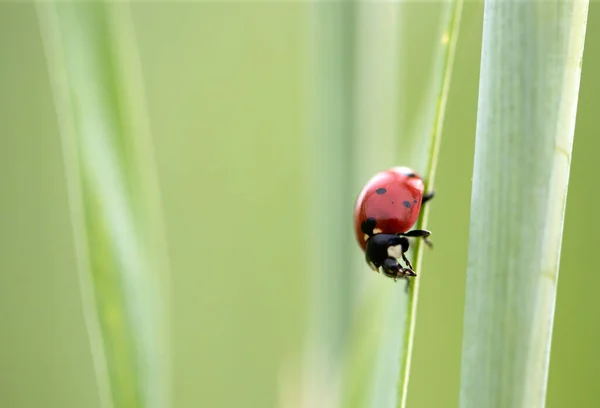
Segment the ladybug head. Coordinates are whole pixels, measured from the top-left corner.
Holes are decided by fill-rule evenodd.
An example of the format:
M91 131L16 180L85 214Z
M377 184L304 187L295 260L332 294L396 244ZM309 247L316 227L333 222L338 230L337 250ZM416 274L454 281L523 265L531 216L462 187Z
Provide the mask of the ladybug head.
M388 257L383 261L382 268L384 274L389 277L394 279L403 278L407 276L417 276L415 272L410 268L406 268L401 265L396 258Z
M382 267L383 273L387 276L391 278L396 278L405 274L403 272L404 269L399 263L396 258L387 257L383 262Z

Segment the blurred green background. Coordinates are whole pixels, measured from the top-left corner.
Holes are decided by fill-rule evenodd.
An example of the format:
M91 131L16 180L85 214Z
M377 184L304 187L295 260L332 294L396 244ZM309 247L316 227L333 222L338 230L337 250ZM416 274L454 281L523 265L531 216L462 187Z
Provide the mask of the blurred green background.
M352 171L354 156L347 153L353 139L329 141L311 135L310 117L314 104L310 71L315 42L327 40L311 37L316 8L306 3L139 3L132 7L143 71L164 208L172 271L172 329L175 407L293 407L303 348L313 326L315 278L331 271L315 266L315 245L328 220L315 232L315 202L328 202L327 191L337 192L333 176L314 174L327 168L314 163L324 149L330 153L330 169ZM60 139L35 8L32 4L1 3L0 18L0 407L99 407L99 403L79 292ZM433 232L435 251L425 251L409 403L411 407L457 407L458 399L463 304L483 6L478 2L465 3L445 126L429 227ZM548 407L599 407L595 390L600 359L599 275L595 269L596 232L600 219L596 211L598 164L597 102L600 62L600 16L594 3L590 9L566 219L549 384ZM427 86L441 3L403 4L400 37L403 69L400 90L405 98L398 135L415 127L415 113ZM344 297L343 291L359 291L363 282L383 288L394 283L369 272L356 245L341 258L359 262L360 278L349 272L350 282L328 281L332 302ZM326 235L347 244L351 239L352 199L334 197L331 211L347 218L347 224ZM353 179L350 194L355 195L365 179ZM322 251L341 246L333 242L323 244ZM385 155L387 146L376 146ZM389 166L385 159L378 170Z

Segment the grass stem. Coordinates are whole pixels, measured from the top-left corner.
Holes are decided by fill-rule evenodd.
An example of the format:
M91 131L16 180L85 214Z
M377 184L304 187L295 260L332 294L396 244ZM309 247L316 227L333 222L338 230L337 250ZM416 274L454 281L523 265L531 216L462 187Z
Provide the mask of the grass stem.
M147 117L143 109L141 71L136 61L137 51L127 4L106 2L38 2L37 8L62 140L68 192L84 312L90 340L102 407L129 408L163 408L169 406L169 353L166 323L168 283L166 277L168 266L166 243L161 219L158 186Z
M440 74L442 75L431 132L431 145L428 164L425 175L425 188L427 192L433 189L443 126L455 54L461 19L463 0L454 0L448 14L448 20L441 39L441 50L443 56ZM409 295L407 316L404 333L405 337L403 344L404 349L401 355L397 407L406 408L407 404L408 390L411 361L414 342L416 318L420 279L418 278L412 281ZM415 257L413 264L417 271L421 271L423 246L422 240L417 240L414 251ZM427 226L428 208L427 204L423 209L416 228L423 229Z
M486 0L485 4L480 84L471 208L470 235L464 322L460 401L460 408L541 408L545 406L550 351L568 181L575 124L588 5L585 0L525 1Z

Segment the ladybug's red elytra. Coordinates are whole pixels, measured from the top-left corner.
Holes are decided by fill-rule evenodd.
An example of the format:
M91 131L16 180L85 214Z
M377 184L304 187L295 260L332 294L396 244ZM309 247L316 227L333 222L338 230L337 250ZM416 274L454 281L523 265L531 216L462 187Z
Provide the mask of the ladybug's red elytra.
M377 273L381 267L386 276L394 279L417 276L405 254L409 247L408 237L421 237L428 245L432 245L427 239L431 233L426 230L409 230L418 219L422 205L433 197L434 193L424 194L424 181L415 171L407 167L396 167L378 173L369 180L360 193L357 199L354 211L354 220L356 237L359 244L365 253L366 262ZM398 262L398 258L402 258L406 264L405 268Z

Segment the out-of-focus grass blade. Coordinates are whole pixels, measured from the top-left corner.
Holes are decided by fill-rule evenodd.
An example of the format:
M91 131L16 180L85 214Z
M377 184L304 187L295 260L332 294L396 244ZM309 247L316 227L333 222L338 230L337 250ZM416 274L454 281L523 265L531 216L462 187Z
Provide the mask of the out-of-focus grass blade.
M398 322L399 316L407 316L408 300L402 283L396 284L380 276L375 281L355 240L352 228L352 208L357 195L364 182L376 172L399 164L397 152L408 138L403 135L400 139L400 82L401 62L398 44L400 3L316 2L311 16L314 56L311 72L315 80L312 94L313 112L311 133L316 151L314 168L315 192L314 223L310 228L315 257L315 270L308 345L306 349L305 375L302 402L286 401L282 406L333 407L393 406L396 398L395 388L398 372L398 338L405 340L406 330L415 326ZM432 136L419 134L413 138L430 140L434 149L424 149L418 160L414 154L409 162L400 163L416 167L427 176L423 169L434 168L437 152L452 60L445 55L455 31L450 31L441 46L441 61L433 74L440 89L431 102L429 120L433 125ZM293 395L293 389L286 382L283 387L287 395ZM422 147L422 143L418 140L411 145Z
M342 1L338 2L316 1L309 7L310 41L309 73L312 84L309 97L311 158L309 179L313 193L311 200L311 224L308 228L310 262L312 266L311 277L308 337L304 355L302 406L313 408L329 408L338 406L340 395L340 368L345 346L356 286L350 274L351 263L348 253L353 243L351 209L353 194L351 190L352 162L348 159L352 151L352 138L354 127L352 118L354 98L352 85L354 24L354 6L352 2Z
M487 0L485 4L480 87L472 197L461 380L460 406L464 408L541 408L545 406L546 391L562 234L588 8L588 2L583 0L523 1Z
M402 5L398 2L382 2L360 1L355 4L354 62L352 84L355 95L352 120L355 126L353 155L349 159L353 160L352 201L347 204L347 224L352 222L351 213L356 197L366 181L377 172L398 165L397 149L403 143L399 139L402 110L400 106L401 60L399 56L400 21ZM405 298L403 291L382 275L376 276L365 263L364 256L352 234L351 251L346 256L352 260L352 279L360 285L352 307L352 318L344 357L343 380L343 408L360 408L370 406L388 407L393 405L396 364L389 364L389 360L399 352L395 338L395 323L398 315L393 316L389 309Z
M160 408L169 406L169 356L166 320L168 286L166 276L168 261L163 230L151 140L149 134L136 47L127 4L108 2L39 2L37 6L62 138L75 242L85 314L100 391L102 406L119 408L152 407Z
M356 141L355 159L355 190L359 191L363 183L376 172L397 165L408 165L416 168L428 179L428 186L432 185L440 142L441 128L450 79L462 2L450 3L442 15L440 44L436 51L437 59L431 82L432 97L423 108L422 115L429 120L429 134L407 134L401 131L405 126L401 121L402 103L408 103L398 91L402 72L402 47L398 47L403 6L398 3L382 3L360 2L357 7L356 63L354 69ZM372 280L371 272L364 264L364 258L356 255L354 263L360 270L355 279L360 280L362 289L356 301L344 369L343 407L389 407L399 403L405 404L407 380L414 327L416 297L407 297L403 282L395 285L386 279ZM395 386L401 376L401 394L398 399ZM404 152L401 162L397 153L401 147ZM403 364L405 371L399 371L399 362ZM422 149L423 145L431 145L429 149ZM421 253L417 245L415 253Z

